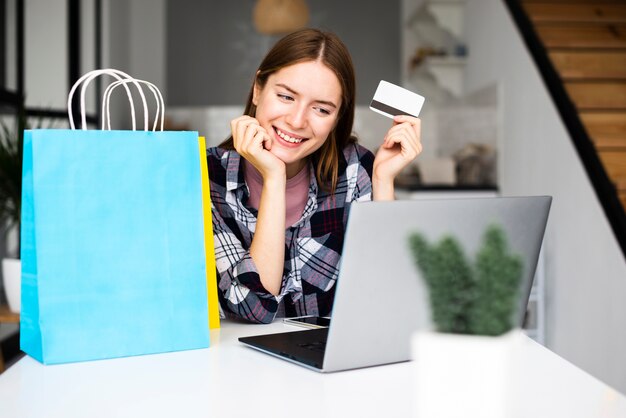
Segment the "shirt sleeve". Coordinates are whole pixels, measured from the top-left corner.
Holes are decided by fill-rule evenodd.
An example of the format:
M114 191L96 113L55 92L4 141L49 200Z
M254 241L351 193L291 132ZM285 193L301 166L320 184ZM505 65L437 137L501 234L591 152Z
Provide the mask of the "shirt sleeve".
M347 197L347 202L351 202L355 201L359 202L372 200L372 178L374 155L367 149L354 143L354 147L347 156L347 175L350 186L350 191Z
M209 176L215 256L218 284L218 295L221 309L226 315L243 318L252 322L263 323L270 323L276 315L280 299L271 294L262 286L258 272L246 246L249 230L237 220L237 215L227 200L236 197L227 190L233 185L228 182L233 180L233 172L239 165L238 155L217 147L207 149L207 161Z
M257 323L270 323L276 315L281 296L275 296L266 290L261 283L259 274L255 264L249 253L244 247L234 232L228 225L228 221L235 222L234 219L226 219L214 208L212 213L213 221L216 266L219 279L220 300L223 309L233 315Z

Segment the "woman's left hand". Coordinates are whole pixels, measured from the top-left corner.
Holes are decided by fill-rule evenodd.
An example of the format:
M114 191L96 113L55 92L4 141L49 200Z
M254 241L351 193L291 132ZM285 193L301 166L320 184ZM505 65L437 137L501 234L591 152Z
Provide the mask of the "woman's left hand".
M421 122L419 118L403 115L394 116L394 124L387 133L375 157L373 169L373 175L376 180L381 183L392 184L396 176L421 153L422 149L421 139Z

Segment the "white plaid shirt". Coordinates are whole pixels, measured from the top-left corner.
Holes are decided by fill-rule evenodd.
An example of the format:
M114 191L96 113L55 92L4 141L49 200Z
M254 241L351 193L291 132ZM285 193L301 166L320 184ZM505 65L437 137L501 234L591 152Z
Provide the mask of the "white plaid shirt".
M249 251L256 226L257 210L247 204L249 193L243 174L241 157L236 151L213 148L207 150L212 209L216 262L219 284L219 298L222 309L230 316L241 317L253 322L270 323L278 314L288 316L314 315L327 316L331 311L343 244L344 232L351 202L371 200L372 193L371 176L374 157L370 151L357 144L349 144L342 152L336 191L333 195L319 189L315 176L311 176L308 199L302 216L299 221L285 230L285 257L281 292L275 297L262 286L257 269Z

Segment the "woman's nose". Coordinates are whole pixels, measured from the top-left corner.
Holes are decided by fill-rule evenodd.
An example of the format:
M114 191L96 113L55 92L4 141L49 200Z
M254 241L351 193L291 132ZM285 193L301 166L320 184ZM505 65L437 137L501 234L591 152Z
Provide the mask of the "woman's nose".
M306 126L306 108L302 107L298 107L293 109L288 115L287 121L292 127L297 128L302 128Z

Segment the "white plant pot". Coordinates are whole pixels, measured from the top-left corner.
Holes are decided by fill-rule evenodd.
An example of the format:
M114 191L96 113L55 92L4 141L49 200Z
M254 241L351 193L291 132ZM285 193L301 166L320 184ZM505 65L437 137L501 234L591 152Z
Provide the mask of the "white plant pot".
M414 372L416 393L414 407L415 417L423 418L464 417L498 418L515 416L514 397L519 348L523 340L522 330L516 329L497 337L438 333L434 332L418 332L413 335L411 344Z
M4 258L2 261L3 284L9 307L9 310L14 313L20 313L21 305L21 259Z

